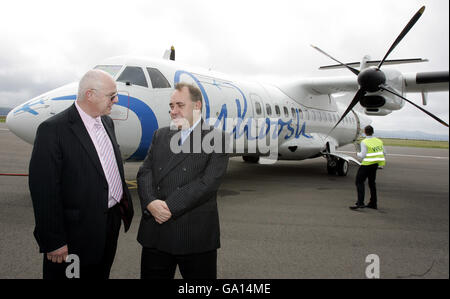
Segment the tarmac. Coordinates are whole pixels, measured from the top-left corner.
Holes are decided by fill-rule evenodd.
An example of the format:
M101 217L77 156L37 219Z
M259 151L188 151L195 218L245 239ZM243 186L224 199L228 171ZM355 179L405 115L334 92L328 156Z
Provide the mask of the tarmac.
M445 149L432 149L397 147L387 147L387 166L377 173L378 210L365 209L353 211L348 208L356 202L356 189L354 183L357 170L357 165L351 166L347 177L329 176L326 170L326 160L322 158L300 161L280 161L272 165L248 164L238 157L230 159L228 170L218 193L218 203L221 227L221 247L218 251L218 278L230 279L327 278L366 278L366 273L379 261L379 278L449 278L449 151ZM28 176L0 176L0 278L42 278L42 257L33 236L34 218L28 187ZM135 279L140 277L140 263L141 247L136 240L141 213L135 178L141 162L125 163L126 178L129 183L135 208L135 216L129 232L125 234L121 228L117 254L111 273L111 278ZM0 123L0 173L27 174L32 147L8 131L6 124ZM355 156L353 146L345 146L341 150ZM366 201L369 192L366 186Z

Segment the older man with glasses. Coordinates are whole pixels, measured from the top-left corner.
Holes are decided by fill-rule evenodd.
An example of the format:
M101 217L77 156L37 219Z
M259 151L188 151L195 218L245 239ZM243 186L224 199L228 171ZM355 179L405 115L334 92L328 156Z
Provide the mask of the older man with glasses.
M121 156L115 135L114 124L109 115L113 105L118 102L117 88L113 79L108 73L98 70L91 70L84 75L79 83L77 100L71 107L43 122L38 128L29 167L29 185L34 211L36 224L34 234L43 255L43 279L58 279L71 278L66 259L68 255L77 255L80 267L78 272L80 278L108 279L115 255L122 218L126 232L129 228L134 214L131 197L124 179L124 173Z

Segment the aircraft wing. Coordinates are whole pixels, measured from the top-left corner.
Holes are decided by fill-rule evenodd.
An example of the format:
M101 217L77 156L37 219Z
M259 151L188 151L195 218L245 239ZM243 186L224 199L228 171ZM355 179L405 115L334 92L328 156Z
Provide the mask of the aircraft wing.
M356 76L343 76L341 77L326 77L304 78L279 86L280 89L291 98L297 101L300 101L308 97L308 95L324 95L342 92L356 92L359 87ZM428 92L449 91L449 74L448 70L443 72L423 72L399 74L402 78L402 82L404 87L404 92L410 93L419 92Z
M443 72L421 72L415 73L403 74L403 79L406 92L430 92L449 91L449 71L445 71Z
M344 92L357 91L358 89L357 77L353 76L343 76L341 77L328 77L306 78L291 82L280 86L281 90L290 97L295 100L302 99L311 94L316 95L320 95L331 94L340 92Z

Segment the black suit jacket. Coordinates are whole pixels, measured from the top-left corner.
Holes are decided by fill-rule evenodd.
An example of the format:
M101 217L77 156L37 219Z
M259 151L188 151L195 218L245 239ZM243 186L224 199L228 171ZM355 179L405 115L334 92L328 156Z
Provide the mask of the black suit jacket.
M75 253L80 257L80 261L87 264L100 262L104 251L108 205L108 184L94 145L74 104L71 107L45 121L39 126L37 131L29 167L29 186L33 204L36 224L34 234L41 252L46 253L58 249L67 243L69 254ZM125 231L129 229L134 212L130 193L124 179L123 165L118 144L115 137L113 120L107 116L102 116L101 119L113 145L115 156L122 181L123 195L120 205Z
M226 172L229 156L223 151L223 145L219 152L209 153L197 146L197 152L174 154L170 147L170 140L174 145L179 141L180 132L167 127L157 130L154 134L150 148L137 176L138 189L143 213L138 234L138 240L141 245L148 248L154 248L171 254L180 255L204 252L220 248L220 234L219 221L216 197L222 178ZM220 138L224 146L226 136L223 132L210 127L202 131L203 120L190 135L188 140L183 144L183 148L194 144L195 136L201 136L202 140L208 139L211 145ZM163 224L158 224L146 208L149 203L156 199L165 200L173 217Z

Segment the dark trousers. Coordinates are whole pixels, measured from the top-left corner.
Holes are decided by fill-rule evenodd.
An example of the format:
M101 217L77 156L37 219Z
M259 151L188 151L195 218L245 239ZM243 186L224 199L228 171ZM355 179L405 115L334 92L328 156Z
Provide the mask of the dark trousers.
M186 255L172 255L155 249L143 247L141 259L141 279L173 279L175 276L176 267L178 264L181 275L185 279L217 279L217 250L215 250L203 253Z
M360 166L356 176L356 182L355 182L357 189L358 196L357 205L364 205L365 189L365 180L368 179L369 188L371 197L370 198L369 205L377 206L376 179L376 173L378 168L378 164L374 164L366 166Z
M82 260L80 260L80 279L109 279L110 272L114 259L117 247L117 242L121 224L121 217L119 205L116 205L109 209L107 219L106 239L104 253L102 260L99 264L89 265L84 264ZM54 280L67 279L66 272L66 268L72 264L63 262L62 264L54 263L47 259L47 253L44 254L43 269L43 279L50 279ZM69 254L71 254L70 247L69 248Z

